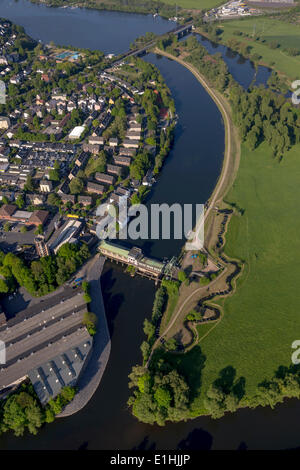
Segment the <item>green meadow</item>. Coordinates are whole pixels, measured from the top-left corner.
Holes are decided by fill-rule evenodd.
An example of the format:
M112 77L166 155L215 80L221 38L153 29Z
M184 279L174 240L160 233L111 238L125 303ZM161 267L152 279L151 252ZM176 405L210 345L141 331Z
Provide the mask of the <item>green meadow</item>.
M164 3L168 4L177 5L183 8L190 9L202 10L203 9L210 9L222 4L223 3L222 0L164 0Z
M293 57L283 50L289 48L295 48L300 50L300 26L275 19L260 17L229 21L224 21L221 26L223 30L222 38L221 42L225 42L233 38L248 45L252 46L250 54L258 54L262 57L261 61L267 65L271 66L282 74L292 79L299 79L300 73L300 55ZM236 31L240 31L249 35L249 37L238 36L233 33ZM274 41L279 44L278 49L271 49L269 45ZM266 42L263 43L257 41L253 38L253 34L258 36Z
M211 383L217 379L221 370L230 366L234 369L236 380L244 377L246 395L251 396L260 382L272 378L280 365L291 365L292 342L300 337L300 235L299 203L300 199L300 146L294 147L281 162L272 158L268 146L263 144L252 153L243 146L239 172L233 188L226 199L244 209L244 216L234 215L230 222L224 251L231 257L243 260L245 264L245 269L238 282L237 292L221 302L224 310L224 316L218 325L195 347L188 353L173 358L179 370L189 377L193 395L192 414L196 416L204 412L203 405L204 394Z

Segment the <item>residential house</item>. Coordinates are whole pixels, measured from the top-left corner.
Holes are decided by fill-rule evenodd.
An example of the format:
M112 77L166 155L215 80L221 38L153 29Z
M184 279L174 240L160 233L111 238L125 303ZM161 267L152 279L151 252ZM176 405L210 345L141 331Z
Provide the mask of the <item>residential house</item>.
M122 171L122 168L118 166L114 165L112 165L108 164L107 167L107 172L112 174L115 175L120 176Z
M140 132L132 131L128 131L126 134L126 140L128 140L139 141L141 138L141 134Z
M83 151L76 159L75 164L79 167L84 168L89 158L89 156L87 152Z
M138 148L140 143L139 140L134 140L126 139L124 140L122 145L126 148L133 148L137 149Z
M51 181L47 180L44 180L40 181L40 191L43 192L50 193L52 191L53 187L53 185Z
M101 146L99 145L104 145L104 138L100 136L93 136L89 137L88 143L91 145L96 145Z
M49 212L45 210L37 210L39 211L34 211L26 223L26 225L33 225L37 226L41 225L43 226L47 220L49 216Z
M109 146L112 147L117 147L118 145L118 139L116 138L113 138L109 139Z
M85 152L89 152L93 154L98 154L100 151L100 146L96 144L90 144L84 143L82 147L82 148Z
M90 206L92 203L92 198L89 196L78 196L78 203L82 204L84 206Z
M8 129L10 126L10 119L8 117L0 116L0 129Z
M17 207L17 206L10 204L4 204L0 209L0 219L1 219L11 220L11 218L16 211Z
M101 195L105 192L105 187L102 185L96 183L90 182L88 182L87 185L87 190L89 193L93 193Z
M26 201L28 204L37 205L42 205L45 201L45 197L44 195L36 194L27 194L26 197Z
M60 195L60 196L63 203L67 203L69 202L73 204L75 204L75 197L76 196L67 194L64 194Z
M111 175L109 175L104 173L96 172L94 177L96 181L110 185L113 185L115 181L115 177Z
M115 164L118 165L129 167L131 163L131 159L130 157L118 155L113 157L114 161Z

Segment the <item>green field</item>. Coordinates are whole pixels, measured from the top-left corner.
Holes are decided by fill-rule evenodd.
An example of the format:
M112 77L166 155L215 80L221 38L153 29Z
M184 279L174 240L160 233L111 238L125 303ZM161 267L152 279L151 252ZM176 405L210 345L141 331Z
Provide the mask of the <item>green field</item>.
M278 71L291 79L299 79L300 73L300 55L293 57L290 56L283 50L287 48L295 48L300 49L300 24L297 25L281 21L278 19L263 18L261 17L223 22L222 27L224 31L221 42L226 42L230 39L233 38L248 45L252 46L251 55L255 53L260 55L264 63L271 66ZM234 31L240 31L249 34L249 38L233 35ZM272 41L276 41L280 46L274 50L268 46ZM266 41L264 44L253 39L253 33Z
M199 10L206 9L210 9L223 3L226 1L222 2L222 0L164 0L164 3L169 4L176 5L176 4L181 7L189 9L195 9Z
M179 368L191 381L195 398L192 405L192 413L198 416L203 410L203 396L209 385L218 377L221 370L229 366L235 369L237 379L245 377L245 389L248 396L252 395L257 385L265 379L271 379L279 365L290 365L292 352L291 345L293 341L300 338L300 317L299 313L300 297L300 220L299 216L300 180L300 146L294 147L280 163L272 158L267 145L263 144L253 153L242 147L242 158L236 182L227 199L245 210L244 216L234 216L230 222L225 252L230 256L244 260L246 264L244 272L238 283L238 288L234 295L226 299L224 305L224 316L216 328L193 349L181 357L177 356L176 361Z

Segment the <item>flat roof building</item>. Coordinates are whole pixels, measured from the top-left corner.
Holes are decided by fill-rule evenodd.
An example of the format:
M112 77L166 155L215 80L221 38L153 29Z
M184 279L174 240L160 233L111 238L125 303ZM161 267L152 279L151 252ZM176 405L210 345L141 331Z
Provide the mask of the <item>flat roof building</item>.
M81 349L81 345L92 340L86 329L82 324L83 316L87 309L82 290L74 290L67 286L62 292L43 298L43 302L30 306L5 322L0 328L0 340L6 344L6 363L0 365L0 390L18 383L29 376L35 385L34 370L52 361L75 348ZM54 387L52 395L48 389L48 397L55 395L58 388ZM75 361L71 357L70 362Z
M79 139L84 131L85 130L85 126L76 126L70 133L68 137L70 138L68 139L74 140Z

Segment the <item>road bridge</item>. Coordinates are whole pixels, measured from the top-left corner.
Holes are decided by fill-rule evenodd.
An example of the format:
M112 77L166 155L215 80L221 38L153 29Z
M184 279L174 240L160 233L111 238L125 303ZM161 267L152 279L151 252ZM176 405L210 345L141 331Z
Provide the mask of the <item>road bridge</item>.
M108 68L119 65L123 60L132 56L140 56L145 55L148 51L150 49L154 46L159 39L165 36L173 34L179 39L192 32L193 28L193 24L194 23L190 22L184 25L179 25L174 28L168 32L156 37L155 39L144 45L142 47L131 50L123 54L121 58L120 57L114 61L109 64Z

